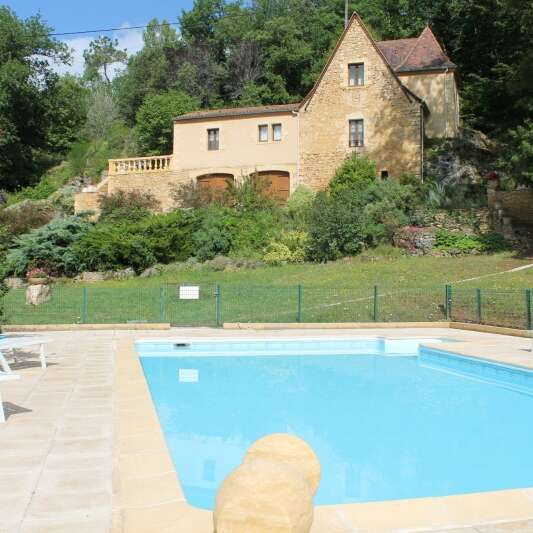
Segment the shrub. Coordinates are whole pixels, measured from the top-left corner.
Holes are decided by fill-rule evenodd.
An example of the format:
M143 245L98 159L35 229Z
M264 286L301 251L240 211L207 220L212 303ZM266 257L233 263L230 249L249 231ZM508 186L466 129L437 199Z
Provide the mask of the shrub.
M4 299L4 296L7 292L7 288L3 280L0 280L0 327L5 321ZM1 326L0 328L0 333L1 331Z
M362 190L371 184L376 181L376 167L375 163L366 157L355 154L347 158L342 165L338 168L329 184L329 191L334 195L348 189Z
M132 221L141 219L160 207L160 202L150 193L139 191L123 191L121 190L109 195L102 195L99 200L99 204L101 211L100 218L102 221L111 222Z
M494 233L489 233L477 235L472 235L440 229L436 233L436 240L434 248L435 250L447 252L449 251L470 252L475 250L486 253L502 251L506 250L510 248L509 244L502 235Z
M287 263L299 263L304 262L307 255L309 240L309 236L306 232L296 231L282 232L282 234L279 242L274 241L269 244L262 259L268 264L276 266Z
M175 203L176 207L183 208L202 208L207 207L212 204L216 204L223 205L227 204L227 191L209 189L200 187L194 180L187 183L174 186L171 190L171 196Z
M344 255L353 255L359 253L364 247L364 227L362 205L359 197L347 188L332 196L322 192L317 195L313 205L312 216L309 225L310 244L309 249L309 257L315 261L335 260Z
M6 227L6 234L11 238L28 232L33 229L43 226L52 220L53 216L53 210L47 205L41 202L37 203L29 201L25 201L18 204L0 211L0 226Z
M44 226L34 230L15 239L13 248L7 253L5 271L9 274L22 275L31 268L36 267L42 268L53 275L70 275L78 272L80 266L77 258L73 252L72 248L89 230L91 224L82 217L72 216L62 219L55 219Z
M167 263L185 259L191 255L190 234L190 216L181 212L175 212L168 214L152 215L137 221L129 221L115 224L111 223L102 223L94 225L73 247L73 252L80 266L80 270L115 270L126 267L134 268L138 272L157 263Z
M226 255L230 252L235 236L237 225L237 221L234 213L229 208L214 206L196 212L198 220L198 226L192 237L194 254L199 260L203 261L213 258L218 255Z
M271 211L243 212L238 212L237 223L234 237L230 254L233 257L246 257L261 258L264 249L270 242L278 239L282 230L282 220L279 208Z
M289 198L286 204L285 210L289 218L290 224L296 228L305 228L309 222L315 194L310 188L304 185L299 185Z

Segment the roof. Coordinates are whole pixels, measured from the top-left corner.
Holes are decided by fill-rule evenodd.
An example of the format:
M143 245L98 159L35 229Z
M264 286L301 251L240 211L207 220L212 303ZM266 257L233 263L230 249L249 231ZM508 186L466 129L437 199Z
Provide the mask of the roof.
M313 87L302 101L299 108L306 107L315 93L346 35L353 23L357 21L363 31L378 54L382 59L403 92L410 101L415 100L424 106L424 101L411 91L400 81L396 72L392 67L382 50L381 50L362 20L356 12L353 13L343 31L321 72Z
M284 113L289 113L298 109L300 103L288 103L288 104L245 107L227 108L222 109L204 110L190 112L179 116L174 119L176 121L181 121L218 118L234 117L252 115L258 115Z
M403 39L377 42L378 47L396 73L400 74L404 72L413 72L427 70L455 68L455 64L451 62L430 28L427 25L418 38Z

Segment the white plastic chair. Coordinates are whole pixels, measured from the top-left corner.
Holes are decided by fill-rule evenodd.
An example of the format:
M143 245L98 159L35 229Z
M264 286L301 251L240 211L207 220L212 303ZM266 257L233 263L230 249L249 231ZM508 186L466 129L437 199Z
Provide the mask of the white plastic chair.
M51 339L44 337L4 337L0 339L0 366L5 373L10 373L12 372L4 354L7 351L12 351L16 349L32 346L39 345L39 357L42 368L46 368L46 356L44 346L46 343L50 342Z

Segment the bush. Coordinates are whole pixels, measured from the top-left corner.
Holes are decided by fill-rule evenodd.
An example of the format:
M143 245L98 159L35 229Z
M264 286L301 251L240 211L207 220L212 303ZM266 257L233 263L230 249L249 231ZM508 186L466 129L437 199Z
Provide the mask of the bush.
M307 232L297 231L286 231L281 234L280 240L271 242L265 251L263 258L266 264L275 266L287 263L299 263L304 262L307 256L309 243L309 236Z
M100 210L101 208L100 220L108 222L135 221L147 216L152 211L157 210L160 206L160 202L150 193L139 191L118 191L112 194L101 196L99 202Z
M304 185L299 185L286 202L285 210L289 219L290 225L295 228L306 228L309 222L315 194L310 188Z
M337 170L328 187L329 191L334 195L348 189L362 190L376 181L376 167L375 163L366 157L355 154L347 158L344 162Z
M29 201L25 201L13 206L0 211L0 226L6 227L6 234L13 238L28 232L33 229L43 226L52 220L53 216L53 210L47 205L43 203L36 203Z
M53 275L71 275L78 272L80 266L72 247L89 231L91 224L82 217L73 216L62 219L55 219L41 228L35 229L30 232L15 239L14 246L7 255L5 270L6 274L22 275L31 268L36 267L42 268Z
M143 153L150 155L170 154L172 150L172 131L173 119L177 116L192 111L199 108L199 101L183 92L171 92L164 94L158 94L147 96L137 113L136 119L137 125L137 133L139 148Z
M157 263L167 263L185 259L191 255L191 242L190 235L191 231L189 215L179 212L167 214L152 215L140 220L118 223L102 223L94 225L73 247L73 253L79 263L79 270L115 270L127 267L133 268L138 272Z
M458 232L453 232L441 229L436 232L436 240L434 249L440 251L447 252L451 251L466 252L476 251L486 253L504 251L510 248L509 244L501 234L491 233L476 235L470 235Z
M238 222L233 211L224 207L212 206L209 208L198 210L195 214L198 220L198 225L196 231L192 234L192 239L194 254L200 261L211 259L218 255L227 255L231 250L235 235Z

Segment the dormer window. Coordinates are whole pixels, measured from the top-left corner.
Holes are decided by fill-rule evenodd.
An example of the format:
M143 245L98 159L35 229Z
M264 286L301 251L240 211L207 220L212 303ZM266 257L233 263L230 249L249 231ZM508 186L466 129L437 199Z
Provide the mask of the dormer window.
M364 63L353 63L348 65L348 86L360 86L364 85Z

